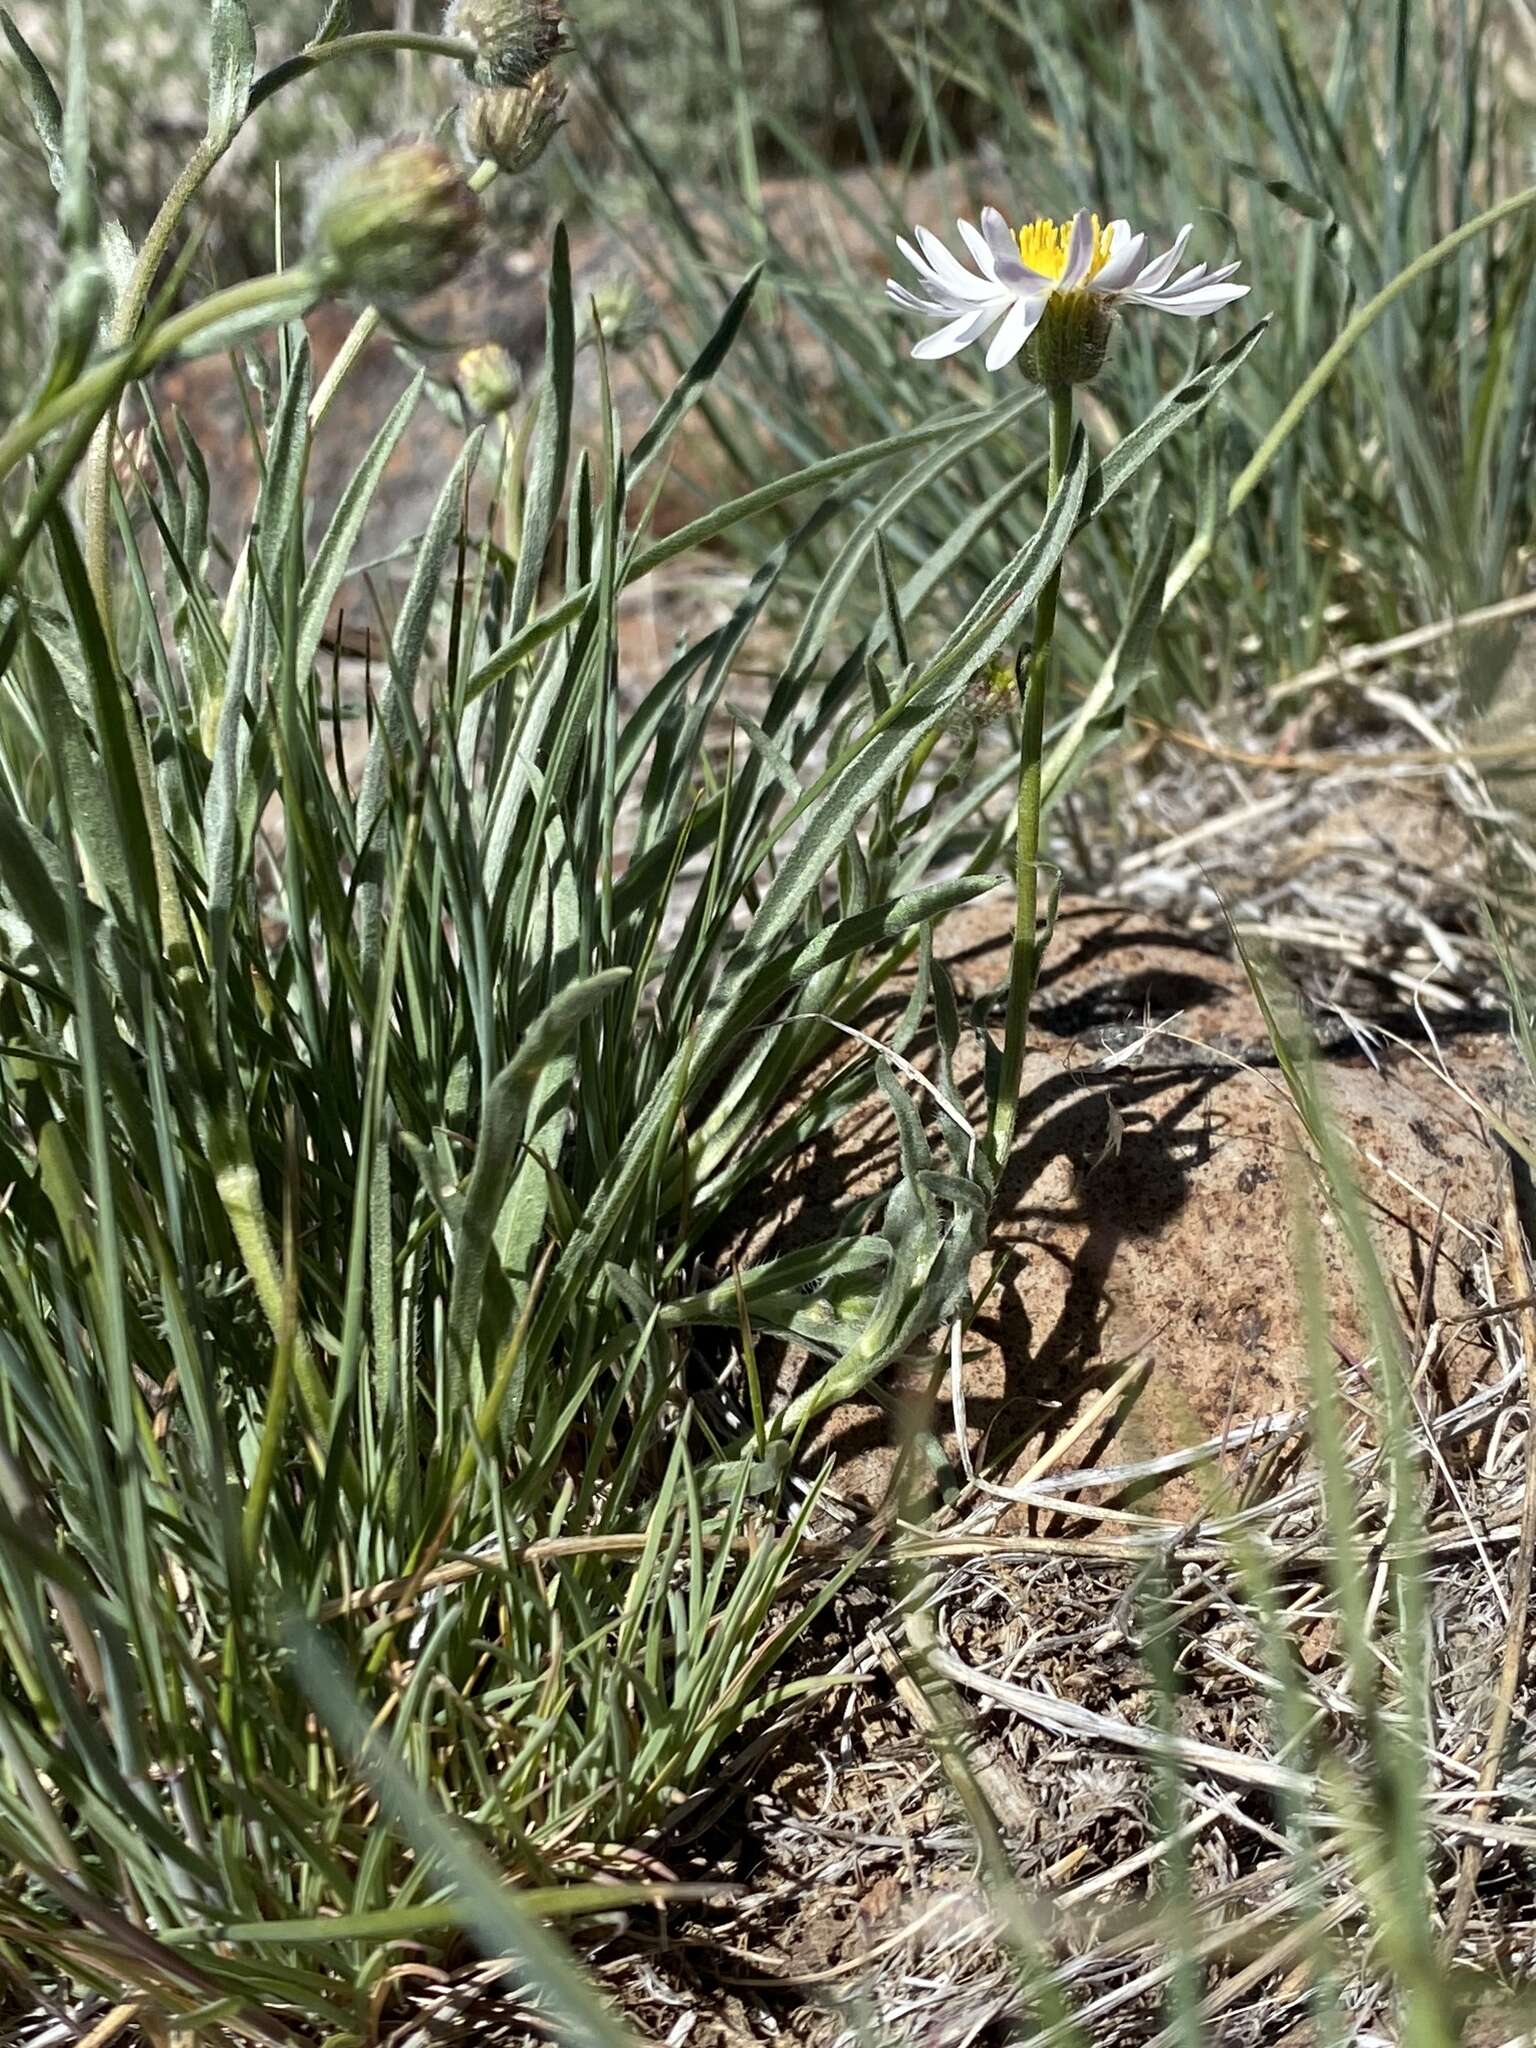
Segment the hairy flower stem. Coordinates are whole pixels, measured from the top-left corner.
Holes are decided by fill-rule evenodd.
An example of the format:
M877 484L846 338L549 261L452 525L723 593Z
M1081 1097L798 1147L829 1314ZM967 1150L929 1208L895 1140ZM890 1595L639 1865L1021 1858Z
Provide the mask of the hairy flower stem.
M198 145L160 207L112 314L106 337L109 349L122 348L132 341L144 316L159 269L186 208L228 147L207 139ZM108 573L112 451L116 420L115 401L95 432L83 472L85 558L88 576L106 632L112 631Z
M1049 686L1061 569L1059 563L1042 589L1036 608L1034 640L1023 691L1021 756L1016 816L1016 912L998 1090L990 1109L987 1149L994 1191L1000 1183L1012 1148L1027 1039L1030 1006L1038 973L1039 957L1035 934L1039 892L1039 863L1045 709ZM1072 433L1073 411L1071 386L1061 385L1050 390L1050 446L1047 503L1055 497L1064 471Z
M331 61L355 55L384 52L408 52L445 58L471 69L480 55L477 46L468 40L424 32L390 29L360 31L305 49L275 65L253 84L246 111L253 112L280 89Z

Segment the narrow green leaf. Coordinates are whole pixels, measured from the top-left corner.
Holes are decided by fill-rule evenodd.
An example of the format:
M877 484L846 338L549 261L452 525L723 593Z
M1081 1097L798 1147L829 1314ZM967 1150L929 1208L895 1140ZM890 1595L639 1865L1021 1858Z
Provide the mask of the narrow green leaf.
M210 48L208 82L208 144L219 153L226 149L244 119L255 72L256 40L246 0L210 0Z
M158 894L147 819L127 721L138 717L108 644L74 531L62 507L55 504L48 513L47 524L60 577L80 642L92 694L97 743L116 824L122 860L132 886L134 906L147 927L155 923Z
M713 334L664 402L632 452L628 466L631 484L663 453L683 420L696 404L730 352L749 311L762 274L760 266L752 271L734 294Z
M348 571L353 550L377 488L407 428L426 379L419 373L391 412L348 483L306 577L300 601L294 661L296 676L307 680L330 617L335 598Z
M0 27L22 68L22 87L29 114L45 154L50 178L56 192L63 195L67 178L64 148L64 118L62 105L46 69L23 35L8 10L0 10Z
M414 693L447 558L462 515L464 481L479 456L481 438L475 434L465 445L439 492L419 547L390 652L390 676L364 766L354 826L360 863L357 900L364 979L371 986L382 943L382 902L384 846L380 843L392 761L397 770L418 745Z
M535 1020L510 1064L492 1082L482 1114L474 1167L466 1184L447 1319L447 1339L457 1406L465 1388L496 1231L520 1160L528 1110L535 1086L548 1064L558 1056L583 1020L593 1014L628 977L627 969L607 970L562 991Z
M1232 380L1264 335L1270 322L1265 318L1251 328L1199 372L1173 391L1116 445L1096 471L1084 500L1082 516L1085 522L1095 517L1135 476L1154 452L1201 411Z
M523 628L533 608L564 491L570 451L575 344L568 236L563 224L556 230L548 291L544 377L521 532L518 537L518 562L509 611L511 629L514 636Z

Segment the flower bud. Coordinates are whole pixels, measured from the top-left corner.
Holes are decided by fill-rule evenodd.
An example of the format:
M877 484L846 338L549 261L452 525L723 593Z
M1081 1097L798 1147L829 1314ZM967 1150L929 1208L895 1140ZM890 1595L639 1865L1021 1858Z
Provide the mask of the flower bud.
M446 33L472 44L478 53L473 71L477 84L515 87L529 85L563 49L562 16L558 0L453 0L445 18Z
M631 276L602 281L596 286L579 309L578 347L594 343L600 331L609 350L622 351L631 348L643 339L648 329L650 313L642 293Z
M560 124L566 89L546 72L527 85L494 87L476 92L466 102L460 115L460 137L467 156L478 162L489 158L503 174L515 175L531 168L543 155Z
M516 364L506 349L498 344L487 344L469 350L460 357L457 366L458 383L465 399L473 411L483 417L490 418L506 412L516 400L521 387L521 379Z
M365 151L340 163L319 191L310 218L308 254L326 288L385 303L411 300L442 287L460 272L478 250L482 225L481 205L445 152L433 143L409 140Z
M1084 290L1052 293L1020 360L1026 376L1048 389L1089 383L1096 377L1105 360L1113 323L1113 312L1101 294Z

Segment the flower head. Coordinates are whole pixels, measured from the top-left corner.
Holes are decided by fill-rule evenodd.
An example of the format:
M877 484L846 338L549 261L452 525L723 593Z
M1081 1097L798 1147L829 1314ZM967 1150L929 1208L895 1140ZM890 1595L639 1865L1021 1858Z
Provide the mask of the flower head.
M446 33L474 44L477 54L473 74L480 85L528 86L565 47L560 0L451 0L444 23Z
M475 161L490 159L503 174L516 175L531 169L543 154L560 125L566 89L546 72L525 86L493 87L475 92L466 102L460 114L460 135L467 154Z
M603 280L588 294L578 312L577 349L594 345L600 336L610 351L626 351L638 345L649 331L653 311L631 274Z
M1163 255L1147 259L1146 237L1121 218L1104 225L1084 208L1065 224L1038 218L1016 234L994 207L982 211L980 231L966 219L956 223L974 269L961 262L934 234L918 226L915 248L902 238L898 246L918 275L921 293L888 279L887 293L895 304L938 324L911 351L920 360L954 355L995 329L985 355L988 369L999 370L1025 351L1025 369L1043 384L1088 382L1102 364L1114 313L1121 306L1142 306L1188 318L1210 315L1246 294L1250 286L1229 282L1239 266L1234 262L1210 271L1203 263L1174 278L1192 229L1186 225Z
M495 417L507 411L519 396L522 380L516 362L502 345L491 343L475 347L460 355L457 365L457 381L466 401L475 413L487 418Z
M307 238L310 258L325 286L389 305L424 295L449 283L478 251L483 219L478 200L444 151L429 141L405 141L365 150L340 162L316 195Z

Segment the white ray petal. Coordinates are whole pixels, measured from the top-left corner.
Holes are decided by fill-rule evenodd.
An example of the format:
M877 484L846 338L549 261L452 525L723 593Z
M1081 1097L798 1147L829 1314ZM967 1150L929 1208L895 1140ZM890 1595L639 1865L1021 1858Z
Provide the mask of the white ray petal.
M975 302L970 295L956 292L939 272L904 238L898 236L898 248L917 273L918 280L924 291L936 302L958 314Z
M1138 299L1131 303L1144 303L1165 314L1193 318L1205 317L1246 296L1251 288L1247 285L1222 284L1202 288L1182 296L1162 296L1143 301Z
M919 226L915 231L921 249L938 281L942 283L948 293L959 299L976 303L992 296L996 290L996 281L990 277L982 278L965 269L940 240L928 230Z
M1111 251L1106 263L1089 282L1089 289L1103 293L1112 293L1123 289L1137 273L1146 244L1145 234L1131 234L1128 222L1117 221L1112 224Z
M1091 216L1087 208L1080 208L1074 215L1065 263L1060 277L1056 282L1056 289L1069 292L1079 286L1086 275L1094 252L1094 235Z
M1224 283L1234 275L1240 266L1238 262L1232 262L1209 271L1203 265L1199 265L1174 282L1165 286L1158 296L1161 301L1180 296L1189 290L1198 288L1202 290Z
M999 282L1016 291L1046 289L1051 281L1022 262L1018 241L1005 219L995 208L987 207L982 212L982 225L992 263L992 269Z
M1186 224L1181 230L1169 250L1146 266L1136 278L1132 289L1138 294L1155 293L1166 283L1178 266L1192 231L1192 224Z
M996 259L988 243L980 231L970 221L957 217L956 226L960 236L970 253L983 277L996 283L998 276L998 267Z
M904 236L898 235L896 239L899 251L914 269L925 284L931 284L936 276L931 267L920 253Z
M996 207L988 206L981 210L981 227L995 263L1016 262L1020 261L1018 241L1004 217Z
M1199 285L1206 277L1208 267L1202 262L1195 265L1181 276L1163 286L1158 296L1171 295Z
M995 371L1013 361L1029 339L1043 314L1047 301L1047 294L1034 297L1016 299L989 346L985 360L988 371Z
M995 304L967 314L937 332L924 337L915 344L911 352L914 359L933 360L945 358L959 352L981 336L1003 310L1006 301L1000 300Z
M894 279L886 279L887 298L904 310L941 318L949 318L954 310L933 300L921 298Z

